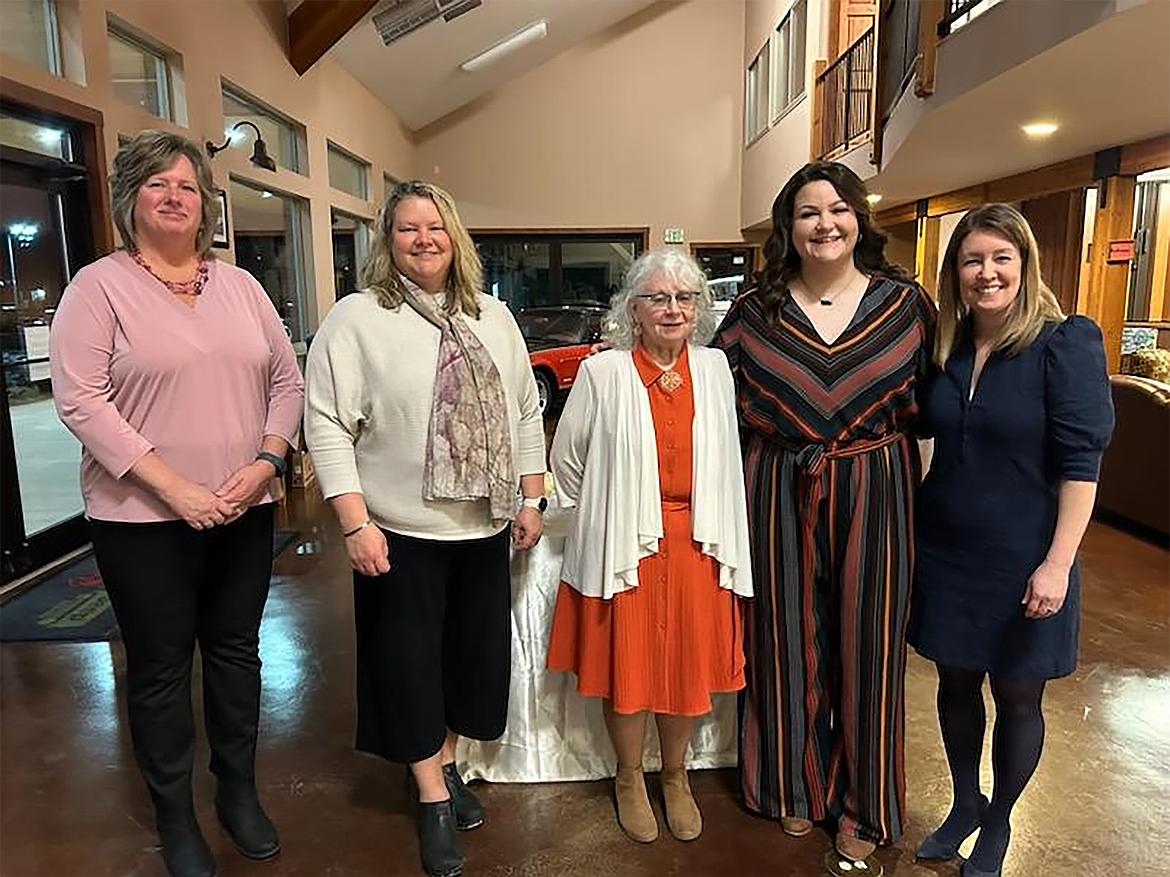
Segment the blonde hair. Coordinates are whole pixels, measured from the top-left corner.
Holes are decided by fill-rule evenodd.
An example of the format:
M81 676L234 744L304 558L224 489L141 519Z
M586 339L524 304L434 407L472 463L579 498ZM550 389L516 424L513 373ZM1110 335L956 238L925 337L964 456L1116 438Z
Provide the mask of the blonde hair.
M395 310L403 303L404 291L400 270L393 260L392 247L395 212L401 203L410 198L426 198L433 202L442 220L452 248L452 262L447 278L447 293L445 308L450 312L457 310L477 319L481 311L477 297L483 286L482 266L475 245L460 218L453 199L446 191L430 183L413 180L400 183L391 191L379 212L375 237L370 254L361 271L360 284L376 293L379 304L385 308Z
M1054 294L1041 278L1037 243L1026 219L1009 204L991 203L971 210L958 223L947 247L939 277L938 300L939 312L935 338L934 360L939 367L943 367L964 334L970 330L969 309L962 299L959 288L959 251L965 239L974 231L988 231L1003 237L1015 246L1021 256L1021 275L1019 292L993 346L993 350L1006 350L1009 356L1019 354L1033 343L1047 322L1064 320L1064 315Z
M196 255L206 256L211 246L220 211L209 163L198 146L193 142L177 134L148 128L136 134L119 149L115 156L110 181L113 220L125 247L137 250L136 230L134 224L134 212L139 190L152 175L168 170L181 155L187 157L193 168L201 200L201 221L195 239Z

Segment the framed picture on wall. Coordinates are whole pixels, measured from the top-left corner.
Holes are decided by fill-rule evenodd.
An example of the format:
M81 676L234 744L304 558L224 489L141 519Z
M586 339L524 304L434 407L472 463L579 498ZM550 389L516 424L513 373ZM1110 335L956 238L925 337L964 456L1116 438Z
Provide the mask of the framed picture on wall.
M227 195L226 190L216 190L220 209L220 214L213 235L212 246L216 248L230 248L231 244L230 240Z

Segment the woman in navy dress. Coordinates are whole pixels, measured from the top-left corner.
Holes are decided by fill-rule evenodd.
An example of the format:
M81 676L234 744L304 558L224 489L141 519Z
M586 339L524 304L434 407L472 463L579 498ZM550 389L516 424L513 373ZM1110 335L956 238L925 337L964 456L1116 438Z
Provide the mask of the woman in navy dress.
M918 849L920 859L953 858L964 839L980 827L980 836L962 871L963 877L999 877L1009 841L1011 811L1038 764L1045 733L1041 705L1046 680L1066 676L1075 670L1080 616L1080 590L1075 555L1092 513L1101 454L1112 431L1113 417L1101 332L1089 318L1064 317L1054 296L1040 278L1035 239L1023 216L1007 204L989 204L968 213L956 227L941 268L934 373L922 392L924 426L935 438L934 458L918 497L916 573L909 636L912 646L937 664L939 679L937 706L953 784L953 807L943 823ZM993 749L994 791L990 802L980 793L979 780L985 725L982 685L988 674L996 707Z

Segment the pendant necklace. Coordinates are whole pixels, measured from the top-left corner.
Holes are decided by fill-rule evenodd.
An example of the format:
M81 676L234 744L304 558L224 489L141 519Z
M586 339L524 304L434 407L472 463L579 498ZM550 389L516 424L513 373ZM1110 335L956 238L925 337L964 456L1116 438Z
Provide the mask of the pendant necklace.
M831 294L827 293L817 297L818 304L822 306L829 307L833 306L842 295L849 290L855 280L851 277L842 288ZM812 293L811 289L801 279L800 284L807 292Z

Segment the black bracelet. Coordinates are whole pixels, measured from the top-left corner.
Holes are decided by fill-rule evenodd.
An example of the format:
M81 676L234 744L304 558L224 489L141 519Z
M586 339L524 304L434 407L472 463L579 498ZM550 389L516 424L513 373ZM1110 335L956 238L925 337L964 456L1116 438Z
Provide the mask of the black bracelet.
M286 471L286 464L283 458L271 452L261 450L256 454L256 461L264 461L270 463L276 471L276 476L283 477Z
M352 529L343 533L343 538L348 538L356 534L366 527L373 524L371 519L367 518L363 523Z

